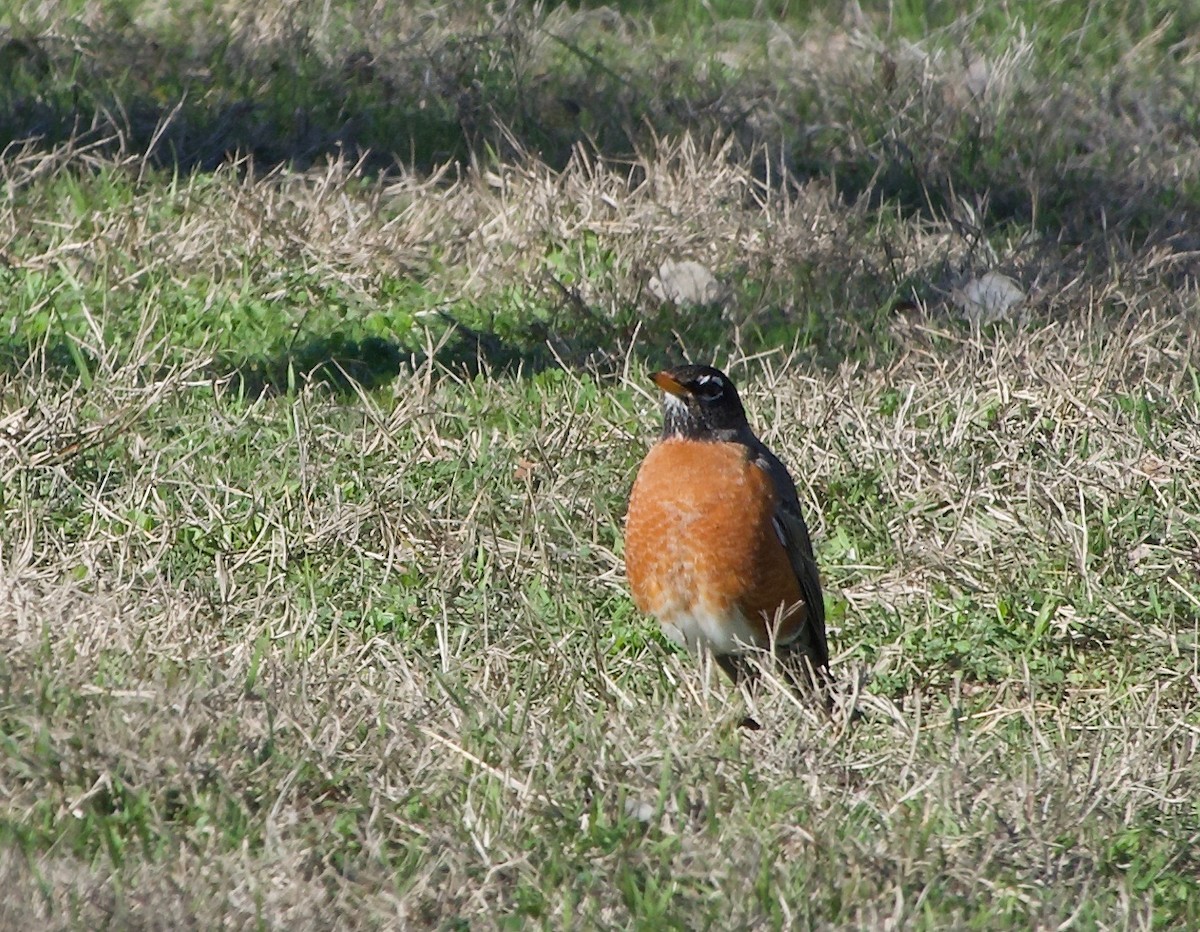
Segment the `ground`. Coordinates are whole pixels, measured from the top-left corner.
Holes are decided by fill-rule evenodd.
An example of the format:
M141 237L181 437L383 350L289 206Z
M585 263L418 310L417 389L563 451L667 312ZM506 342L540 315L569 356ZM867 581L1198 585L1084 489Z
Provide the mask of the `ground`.
M1200 926L1200 394L1197 300L1200 210L1199 22L1169 5L1008 3L998 12L963 16L951 4L660 4L651 18L637 6L325 3L16 2L0 17L0 645L0 925L55 928L980 927L1182 928ZM795 475L826 586L833 666L844 695L832 720L771 681L751 700L669 642L631 604L621 562L625 497L659 422L648 372L684 358L721 365L737 380L753 425ZM761 732L737 727L751 701Z

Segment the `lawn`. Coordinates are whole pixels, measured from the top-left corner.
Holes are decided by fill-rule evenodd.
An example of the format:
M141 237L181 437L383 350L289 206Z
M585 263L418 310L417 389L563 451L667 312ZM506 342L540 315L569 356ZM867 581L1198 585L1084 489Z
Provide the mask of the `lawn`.
M1012 3L970 16L951 3L595 5L355 3L21 0L0 11L0 545L0 926L15 928L1185 928L1200 926L1200 175L1200 15L1163 3ZM684 358L721 365L737 380L753 424L795 475L824 579L840 705L831 719L772 682L749 698L672 645L634 607L623 578L622 527L628 488L660 424L649 372ZM749 703L763 730L738 728Z

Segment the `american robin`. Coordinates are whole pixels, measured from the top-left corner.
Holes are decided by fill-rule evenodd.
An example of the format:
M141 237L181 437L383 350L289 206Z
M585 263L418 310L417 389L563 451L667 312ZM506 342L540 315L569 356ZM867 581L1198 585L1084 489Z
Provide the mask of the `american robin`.
M783 464L753 433L734 384L722 372L709 366L685 365L654 373L653 380L663 392L663 431L641 466L630 497L626 531L625 557L630 588L639 609L658 618L667 637L693 651L708 651L736 685L749 671L743 656L752 649L772 649L796 687L805 683L822 691L828 677L828 654L821 583L808 530L801 513L795 484Z

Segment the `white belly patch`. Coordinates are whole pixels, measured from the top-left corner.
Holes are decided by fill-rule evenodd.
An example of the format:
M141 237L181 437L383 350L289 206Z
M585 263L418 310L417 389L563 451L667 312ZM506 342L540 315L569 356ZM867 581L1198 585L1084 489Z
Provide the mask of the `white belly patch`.
M759 638L754 628L749 625L741 612L735 610L728 615L718 615L697 606L689 610L677 610L670 613L671 623L662 622L662 630L669 639L693 652L705 648L718 655L744 653L759 646Z

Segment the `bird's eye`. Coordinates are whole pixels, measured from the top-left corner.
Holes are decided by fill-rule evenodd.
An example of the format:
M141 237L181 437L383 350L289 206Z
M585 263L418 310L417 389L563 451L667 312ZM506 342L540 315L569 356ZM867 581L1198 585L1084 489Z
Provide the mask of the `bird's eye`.
M711 401L720 397L724 390L724 381L720 376L705 374L696 379L695 385L696 395L703 400Z

